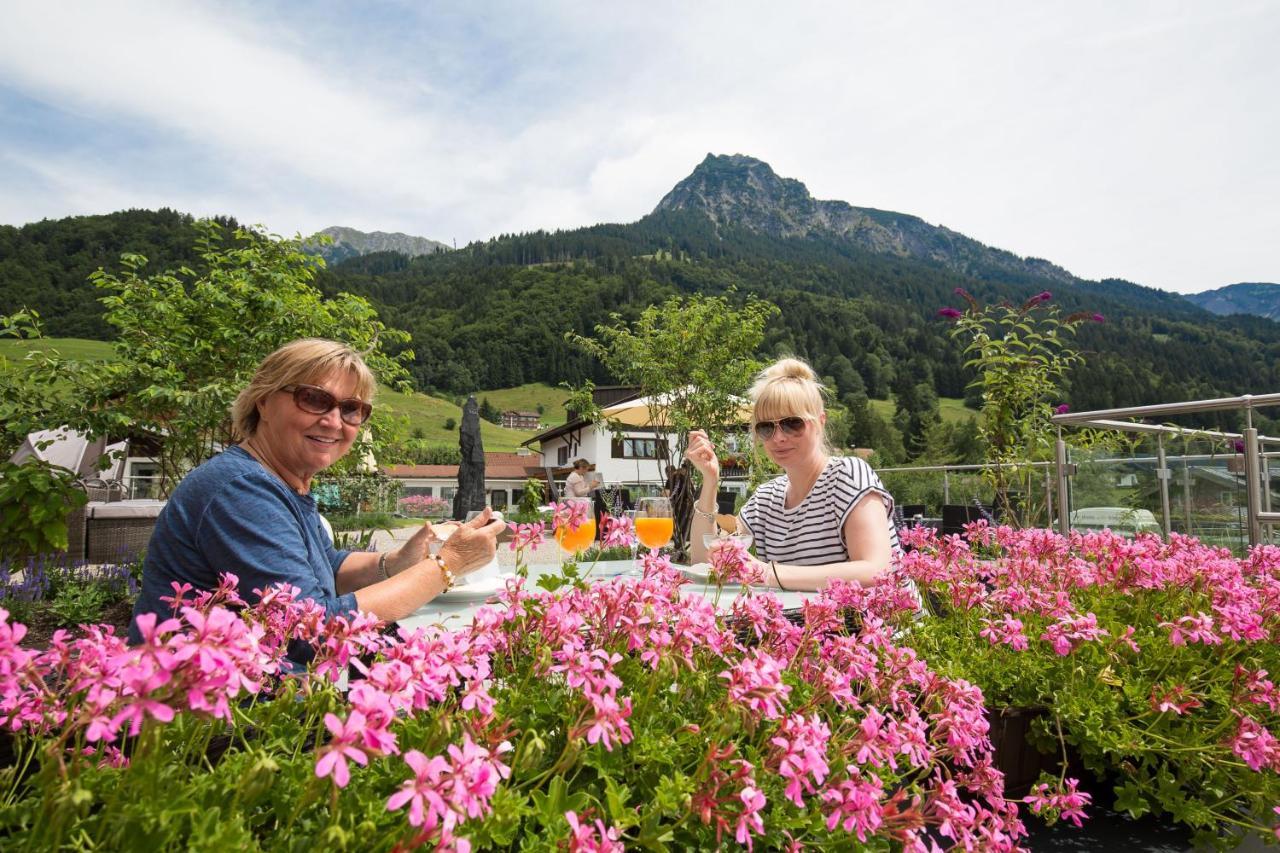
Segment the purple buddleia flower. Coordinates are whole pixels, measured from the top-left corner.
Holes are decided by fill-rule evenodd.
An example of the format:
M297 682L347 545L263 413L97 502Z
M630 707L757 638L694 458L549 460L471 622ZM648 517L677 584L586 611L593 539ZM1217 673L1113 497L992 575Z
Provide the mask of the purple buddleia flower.
M950 307L945 307L938 310L937 315L947 319L956 319L962 317L962 312L957 309Z

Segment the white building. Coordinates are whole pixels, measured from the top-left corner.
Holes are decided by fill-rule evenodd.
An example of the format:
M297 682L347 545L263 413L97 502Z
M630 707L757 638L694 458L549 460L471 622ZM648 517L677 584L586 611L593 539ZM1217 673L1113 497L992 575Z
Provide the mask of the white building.
M543 464L561 485L576 459L585 459L606 485L637 488L639 494L656 493L665 486L667 466L681 464L676 435L668 427L653 426L647 398L642 397L632 388L614 386L595 389L596 400L607 420L615 423L595 422L575 417L565 424L544 431L525 442L525 446L537 444ZM732 480L733 472L722 484L722 490L745 494L746 483ZM730 441L725 453L734 453L738 448ZM749 410L743 410L744 422L750 418Z

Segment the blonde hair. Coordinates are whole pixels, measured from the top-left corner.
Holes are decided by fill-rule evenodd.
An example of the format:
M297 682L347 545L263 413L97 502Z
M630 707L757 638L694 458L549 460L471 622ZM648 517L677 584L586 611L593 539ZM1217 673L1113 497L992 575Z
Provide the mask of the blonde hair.
M795 416L803 418L824 431L823 443L826 450L830 452L821 418L825 411L823 396L825 391L811 367L802 360L790 357L781 359L760 372L748 392L752 405L752 434L757 423Z
M291 384L314 384L336 373L348 373L356 379L355 396L371 403L376 387L376 380L361 356L346 344L328 340L308 338L294 341L284 345L266 357L258 367L250 383L235 399L231 411L233 432L239 441L254 436L260 420L257 404L271 394Z

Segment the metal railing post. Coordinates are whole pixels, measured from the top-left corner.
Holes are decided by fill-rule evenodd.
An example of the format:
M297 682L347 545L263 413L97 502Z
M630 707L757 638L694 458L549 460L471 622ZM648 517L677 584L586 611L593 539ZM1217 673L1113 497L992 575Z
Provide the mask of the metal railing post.
M943 472L943 501L944 505L951 503L950 499L950 495L949 472L945 470Z
M1247 508L1249 543L1251 547L1261 542L1261 527L1258 515L1260 510L1259 475L1258 434L1256 428L1249 426L1244 431L1246 504Z
M1183 462L1184 468L1183 487L1184 513L1185 527L1183 532L1186 536L1191 534L1192 526L1191 508L1192 506L1192 496L1190 466L1186 457L1184 447L1184 453Z
M1261 480L1262 498L1262 508L1265 513L1270 513L1272 509L1271 492L1271 477L1269 467L1269 458L1265 453L1261 453L1261 460L1262 476ZM1268 522L1263 525L1266 533L1265 539L1269 543L1273 543L1275 527L1273 523Z
M1168 540L1171 532L1171 514L1169 490L1169 480L1171 473L1167 466L1167 462L1163 440L1163 435L1157 434L1157 466L1156 475L1159 481L1162 515L1162 521L1165 539Z
M1063 536L1068 536L1070 532L1069 504L1067 480L1067 458L1066 445L1059 431L1055 447L1055 456L1057 476L1059 518L1058 529Z
M1046 528L1051 528L1053 521L1053 509L1054 505L1052 493L1053 492L1052 483L1052 476L1046 467L1045 475L1046 521Z

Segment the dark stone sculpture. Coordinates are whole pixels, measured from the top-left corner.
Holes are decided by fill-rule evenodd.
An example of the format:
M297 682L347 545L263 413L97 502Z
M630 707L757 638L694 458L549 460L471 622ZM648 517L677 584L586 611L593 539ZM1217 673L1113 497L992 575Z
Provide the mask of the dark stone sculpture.
M454 497L452 517L456 520L465 520L468 511L482 511L486 504L485 483L485 460L480 430L479 409L476 399L472 394L464 404L460 432L461 460L458 477L458 489Z

